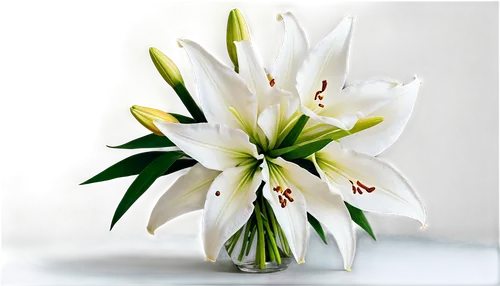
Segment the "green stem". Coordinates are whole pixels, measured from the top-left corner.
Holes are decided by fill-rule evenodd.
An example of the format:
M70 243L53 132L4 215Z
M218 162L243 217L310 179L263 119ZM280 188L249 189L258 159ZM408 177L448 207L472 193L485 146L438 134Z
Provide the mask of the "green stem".
M284 249L283 249L286 255L289 255L290 253L290 248L289 248L287 240L285 234L284 235L283 231L280 226L278 229L280 235L280 239L282 243Z
M227 251L230 257L238 241L240 236L243 229L243 227L239 229L233 237L231 242L230 249Z
M267 245L270 261L277 261L277 259L275 255L274 249L272 248L272 244L273 244L271 240L270 239L271 235L270 237L269 232L267 236L268 245ZM278 264L281 264L281 258L280 261L279 260Z
M265 199L263 195L261 197L261 203L262 213L264 216L265 221L268 222L269 219L267 211L267 208L265 206L265 202L264 204Z
M245 252L245 256L248 256L252 246L253 240L254 239L257 228L257 227L258 226L254 225L250 234L250 238L248 244L247 243L247 248Z
M246 249L247 241L248 243L249 238L248 236L250 231L250 227L253 221L253 216L252 216L245 226L245 230L243 238L243 242L238 258L239 261L242 261L244 253Z
M265 246L264 233L263 224L261 216L261 211L258 202L255 202L255 213L257 221L258 237L258 245L256 255L256 261L258 255L260 267L261 269L265 269Z
M189 92L184 85L185 84L179 84L174 86L173 87L173 88L177 94L188 111L197 122L207 122L206 118L205 118L204 114L199 107L192 97Z
M266 200L266 207L268 211L269 214L272 214L269 217L271 221L271 223L275 237L276 239L278 232L278 227L274 213L272 210L272 208L268 202Z
M282 236L283 236L280 230L281 229L278 229L277 236L279 239L281 243L282 249L285 254L287 254L285 244L284 246L284 242Z
M267 213L267 209L265 201L266 201L262 195L261 197L261 201L262 207L264 214L267 218L265 222L266 229L268 236L269 241L271 249L273 250L269 252L274 252L274 254L270 254L271 258L273 258L273 256L278 263L279 264L281 264L281 257L276 243L275 236L273 232L270 227L269 223L270 217L274 214L271 212Z

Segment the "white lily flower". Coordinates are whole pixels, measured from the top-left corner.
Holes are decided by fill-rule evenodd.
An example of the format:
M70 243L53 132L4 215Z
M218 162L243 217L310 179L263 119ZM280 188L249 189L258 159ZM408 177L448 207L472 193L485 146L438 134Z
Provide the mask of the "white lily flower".
M390 165L374 157L394 143L402 132L411 114L421 82L418 78L405 85L390 80L375 80L354 84L344 87L348 66L349 49L352 36L353 18L347 17L314 49L308 53L308 44L305 34L294 16L290 12L279 15L278 20L283 20L285 24L285 40L272 72L278 86L298 93L302 101L302 111L316 121L307 124L296 143L301 143L337 132L341 129L351 129L360 117L384 117L383 122L364 131L340 139L340 143L332 142L312 157L318 172L325 181L329 183L331 190L342 195L345 201L363 210L387 214L397 214L417 219L425 226L425 210L418 196L400 173Z
M158 121L154 122L157 128L183 151L199 163L178 181L162 196L151 214L148 230L152 233L157 228L178 215L201 208L204 200L203 229L204 249L208 260L215 261L220 249L227 240L248 221L253 211L256 192L263 179L266 183L262 193L270 204L289 243L290 249L298 263L304 262L308 239L307 212L311 213L334 234L344 259L344 267L350 270L355 250L355 240L350 217L340 195L330 192L326 183L298 166L280 159L265 158L258 152L273 148L283 129L287 127L298 107L298 98L292 94L271 86L262 67L249 42L245 41L236 43L240 75L223 65L197 44L183 39L180 43L185 49L191 60L198 84L200 100L209 123L189 124L174 124ZM278 186L283 190L275 192Z
M394 167L380 159L342 147L340 144L334 141L315 154L312 158L318 172L323 180L329 183L331 190L342 195L343 199L352 205L366 211L388 214L393 214L405 216L418 220L425 227L426 212L419 197L405 178Z
M340 195L330 192L327 184L304 169L293 163L285 161L281 158L268 159L263 163L263 176L266 184L263 190L264 197L270 202L276 216L286 235L293 253L300 264L304 261L308 237L306 216L308 212L318 219L334 236L343 258L344 268L350 270L354 257L355 249L355 236L352 226L350 215Z
M348 58L353 29L353 17L347 17L324 39L315 48L310 51L306 35L297 20L291 13L278 14L277 19L285 23L285 35L282 49L277 58L271 73L278 87L298 94L302 100L302 112L316 121L310 122L303 131L303 135L313 135L324 125L330 125L347 130L352 128L359 118L380 116L384 117L384 122L369 130L341 139L344 144L358 151L372 155L376 155L391 145L400 135L411 113L416 97L420 80L416 79L408 84L402 85L394 81L380 80L373 80L355 84L344 87L348 68ZM314 124L323 123L318 126Z

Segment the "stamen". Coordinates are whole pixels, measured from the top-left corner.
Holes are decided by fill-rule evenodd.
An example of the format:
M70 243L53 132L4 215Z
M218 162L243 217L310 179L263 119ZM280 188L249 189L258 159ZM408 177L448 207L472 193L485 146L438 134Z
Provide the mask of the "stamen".
M324 108L324 104L320 103L317 105L321 108Z
M270 82L270 86L273 87L275 84L275 79L272 79Z
M327 80L323 80L322 83L322 87L320 91L317 91L314 97L314 100L317 100L320 94L324 92L326 90L327 84ZM324 98L322 97L319 99L321 100Z
M314 100L317 100L319 95L321 94L321 91L317 91L315 95Z
M283 192L282 191L282 190L281 186L277 186L273 188L273 190L279 193Z
M295 201L294 200L292 196L291 195L292 191L291 190L287 188L284 193L284 196L291 202Z
M218 196L220 196L220 191L216 191L215 195Z
M356 189L358 193L359 191L359 194L363 194L363 193L358 186Z
M283 204L283 197L280 195L278 196L280 204Z
M359 181L356 182L358 186L362 187L364 189L368 192L370 193L374 191L377 188L373 187L368 187Z
M284 199L282 203L281 202L281 207L284 208L286 207L287 203L286 199L285 201Z
M324 97L322 95L318 95L318 99L321 100L323 100Z
M351 180L348 181L351 183L353 194L356 194L356 188Z

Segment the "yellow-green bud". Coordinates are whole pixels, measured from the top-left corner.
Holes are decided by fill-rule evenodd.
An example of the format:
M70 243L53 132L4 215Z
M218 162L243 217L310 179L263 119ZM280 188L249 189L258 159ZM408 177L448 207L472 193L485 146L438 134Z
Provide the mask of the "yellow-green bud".
M179 70L172 60L156 48L152 47L149 50L151 58L155 66L161 75L168 84L173 87L180 85L184 85L183 79Z
M238 71L238 62L236 48L234 44L235 41L250 40L250 36L248 28L241 12L237 9L233 9L229 14L228 18L227 27L227 34L226 38L228 54L235 67L235 70Z
M137 120L140 123L145 127L157 135L164 136L160 130L152 123L156 120L167 122L178 123L179 121L173 116L163 111L151 108L134 105L130 109L132 114Z

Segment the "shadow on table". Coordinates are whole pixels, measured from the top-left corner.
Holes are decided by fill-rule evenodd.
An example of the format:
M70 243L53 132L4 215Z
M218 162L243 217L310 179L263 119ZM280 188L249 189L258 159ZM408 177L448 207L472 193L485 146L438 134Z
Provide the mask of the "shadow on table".
M45 258L39 261L41 266L55 270L69 269L79 271L85 271L107 273L140 274L161 274L212 273L240 273L229 258L223 258L217 259L217 263L205 262L202 255L195 253L169 252L155 252L132 250L114 250L96 253L85 253Z

